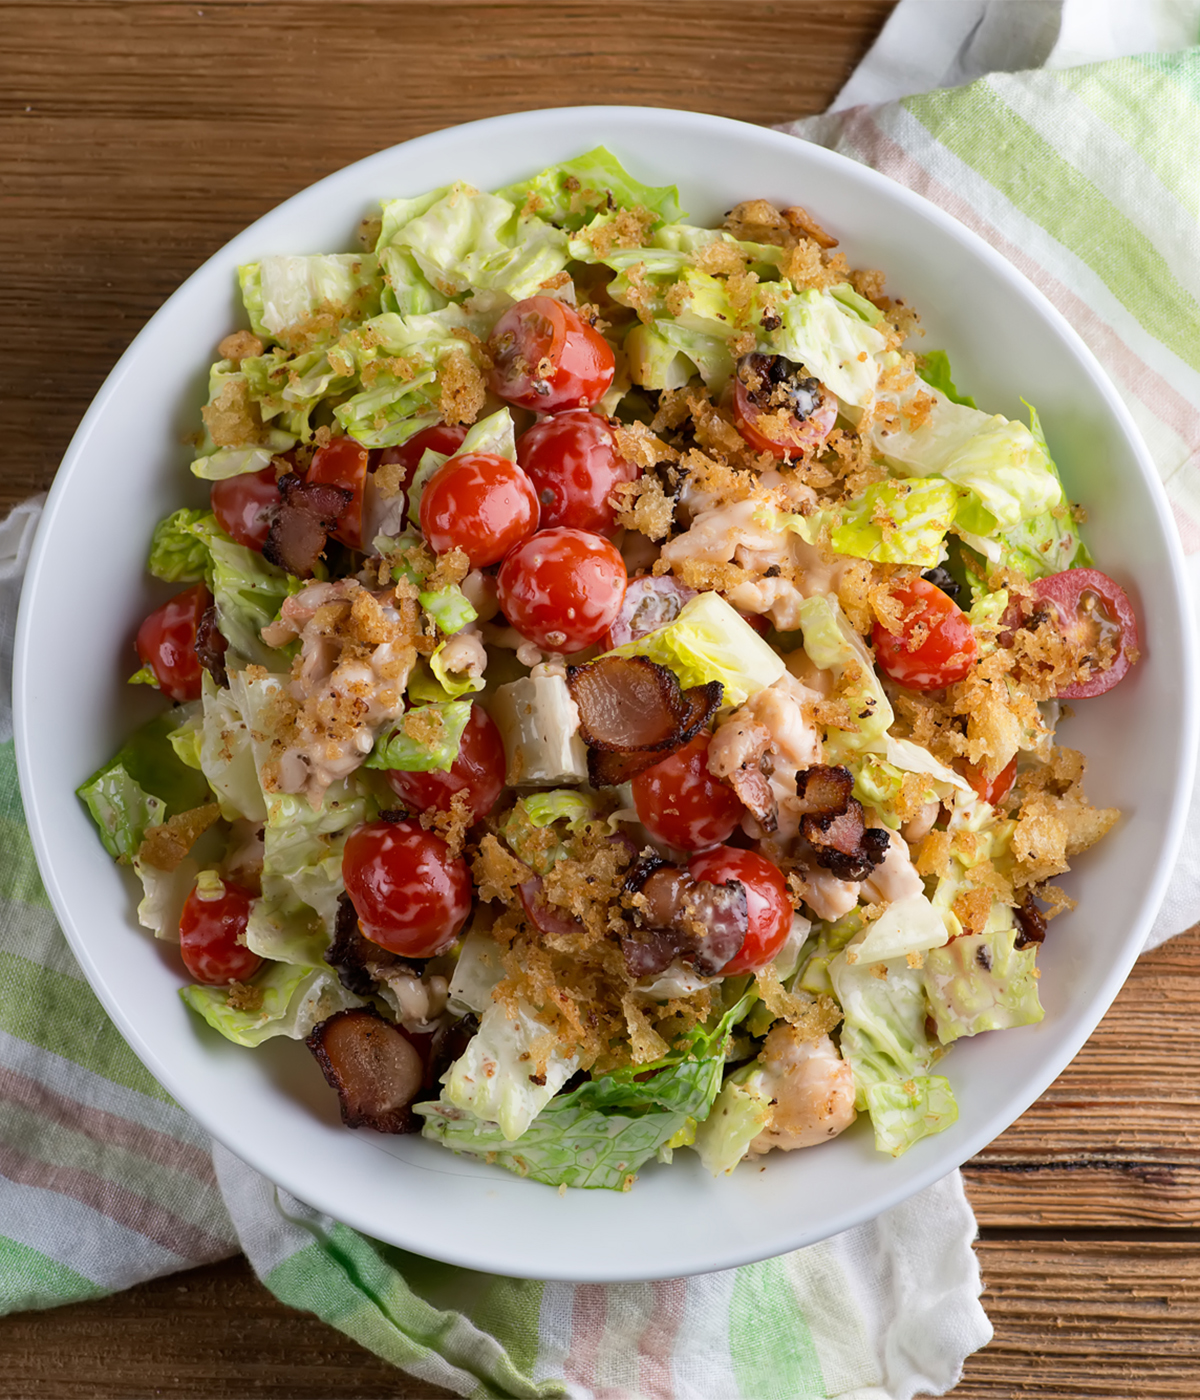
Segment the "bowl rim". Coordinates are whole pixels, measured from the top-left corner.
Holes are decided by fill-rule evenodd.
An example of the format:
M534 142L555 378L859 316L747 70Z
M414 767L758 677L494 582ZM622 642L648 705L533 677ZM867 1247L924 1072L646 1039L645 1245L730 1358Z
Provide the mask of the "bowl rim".
M795 136L712 114L668 108L594 105L538 109L496 116L441 129L375 152L305 187L244 228L201 264L146 322L106 378L76 429L51 488L30 557L18 617L14 651L13 696L17 763L30 836L51 904L94 993L144 1066L213 1137L301 1200L312 1185L300 1174L262 1165L260 1154L228 1139L219 1116L188 1103L190 1082L165 1063L118 1004L69 911L69 902L57 876L54 842L42 814L34 773L31 697L27 693L35 643L31 617L39 579L49 564L49 542L92 434L129 370L141 339L171 315L192 284L210 275L210 269L239 261L269 220L285 219L294 206L320 193L332 199L376 170L384 174L399 152L435 153L472 135L501 133L516 140L543 127L549 117L596 122L640 118L651 131L657 123L703 140L705 134L737 134L752 142L794 152ZM985 262L1038 310L1068 343L1112 412L1139 467L1158 521L1181 618L1191 616L1183 553L1161 480L1131 415L1092 351L1047 297L980 236L921 195L877 171L805 140L807 158L826 166L907 205ZM1194 628L1183 627L1179 781L1171 797L1158 854L1139 911L1085 1016L1039 1073L1027 1080L1008 1126L1051 1084L1078 1052L1119 992L1159 910L1182 838L1200 727ZM861 1205L837 1215L828 1229L798 1231L781 1222L778 1242L769 1252L755 1246L676 1271L690 1273L733 1267L785 1252L873 1219L955 1168L1004 1131L988 1126L955 1138L953 1151ZM523 1268L520 1262L488 1252L485 1241L469 1247L419 1248L449 1263L516 1276L600 1282L646 1280L665 1277L661 1268ZM337 1208L337 1218L371 1236L380 1223L350 1200Z

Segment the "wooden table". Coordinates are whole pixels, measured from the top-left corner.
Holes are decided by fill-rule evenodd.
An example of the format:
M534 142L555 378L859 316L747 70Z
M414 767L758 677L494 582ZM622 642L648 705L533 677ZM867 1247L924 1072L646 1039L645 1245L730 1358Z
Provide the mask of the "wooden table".
M312 180L379 148L452 123L516 109L596 102L681 106L769 124L824 109L880 28L892 0L782 0L523 3L519 0L359 0L192 0L186 4L144 0L0 1L0 443L0 506L47 485L84 409L125 345L178 282L243 226ZM1200 1397L1200 1044L1192 1008L1200 960L1200 929L1145 958L1090 1043L1051 1091L965 1171L982 1230L979 1251L997 1340L969 1362L955 1397ZM442 1393L400 1375L332 1329L277 1304L239 1259L144 1286L108 1300L0 1320L0 1397L417 1397Z

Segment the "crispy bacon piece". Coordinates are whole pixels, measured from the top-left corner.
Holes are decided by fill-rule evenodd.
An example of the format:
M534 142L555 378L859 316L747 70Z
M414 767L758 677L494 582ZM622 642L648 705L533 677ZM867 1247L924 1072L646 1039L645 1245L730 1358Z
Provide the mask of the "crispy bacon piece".
M326 962L337 971L340 983L355 995L368 996L374 992L382 971L404 970L420 978L420 968L368 939L362 934L357 915L348 893L340 895L335 926L335 936L325 955Z
M229 683L224 659L228 644L226 639L219 629L217 619L217 611L215 605L205 610L198 625L194 648L198 660L219 687L228 689Z
M643 895L645 903L637 905L634 916L640 926L635 933L622 937L622 950L629 974L638 978L663 971L678 957L690 962L702 976L716 975L742 948L748 929L748 899L744 884L734 879L720 885L694 879L686 870L663 861L656 855L643 856L626 877L625 892Z
M1040 944L1044 941L1047 926L1045 917L1037 905L1032 892L1027 890L1022 904L1014 909L1014 918L1019 930L1013 946L1019 950L1033 944Z
M325 547L327 534L336 528L340 517L353 499L352 491L330 484L305 481L293 472L279 478L278 484L281 500L262 551L268 561L299 577L310 577Z
M717 681L683 691L672 671L646 658L605 656L585 665L568 668L568 685L581 717L580 734L588 746L589 777L594 786L618 786L682 748L709 723L723 700L723 687Z
M423 1086L424 1068L423 1057L399 1028L368 1007L340 1011L315 1027L305 1041L338 1096L342 1119L347 1127L369 1127L381 1132L394 1134L419 1131L421 1124L411 1113L411 1106Z
M801 830L812 847L817 863L840 879L851 882L865 880L885 856L889 843L888 833L883 829L866 827L863 807L852 795L853 777L846 768L816 765L797 773L797 794L804 814Z
M854 778L847 768L816 765L797 773L796 783L799 802L798 810L804 815L835 816L845 812L851 799Z

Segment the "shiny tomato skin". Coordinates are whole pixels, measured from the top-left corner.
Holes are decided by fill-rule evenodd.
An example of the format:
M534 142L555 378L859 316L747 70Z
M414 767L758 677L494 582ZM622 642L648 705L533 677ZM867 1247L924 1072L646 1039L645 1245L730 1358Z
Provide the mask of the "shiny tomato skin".
M431 548L439 554L458 547L466 553L473 569L497 563L535 532L539 521L539 506L533 485L518 465L500 456L483 453L470 453L450 458L428 480L421 498L419 514L421 530Z
M505 785L506 758L498 727L481 705L475 704L463 734L458 755L449 771L413 772L387 769L385 776L390 786L410 810L423 811L434 809L449 812L454 794L461 792L466 795L474 820L488 816Z
M772 862L755 852L722 845L693 857L688 864L688 870L695 879L720 884L732 879L741 881L746 888L749 911L749 927L743 947L720 971L723 977L763 967L772 961L786 942L792 926L793 909L782 873Z
M198 584L172 598L145 618L138 630L135 646L140 660L153 670L163 694L179 704L201 697L202 669L195 651L197 633L202 615L214 602L205 584Z
M538 296L517 303L501 316L487 344L494 363L489 387L506 401L539 413L555 413L567 409L590 408L601 399L612 383L615 370L615 354L601 335L572 307L552 297Z
M601 640L621 609L627 580L623 558L610 542L598 535L574 529L558 528L538 532L507 556L498 574L499 601L505 617L517 631L546 651L573 653Z
M967 781L980 798L995 806L1012 788L1016 777L1018 758L1015 754L1010 761L995 777L989 778L984 769L964 760L956 760L955 767Z
M413 821L378 821L361 826L351 834L344 849L342 867L345 886L356 911L364 935L373 942L403 957L425 958L434 956L451 943L471 910L472 882L464 859L451 856L445 842Z
M180 953L187 971L196 982L206 985L224 985L249 980L262 964L263 959L238 940L244 936L254 895L250 891L229 881L222 881L222 894L216 899L201 898L197 888L193 888L185 902L180 921Z
M335 438L315 451L306 476L307 481L332 485L351 491L352 498L339 515L337 527L332 533L334 538L353 549L362 549L362 537L363 497L369 461L369 450L350 437Z
M1069 634L1077 633L1092 622L1099 612L1102 629L1115 635L1118 651L1109 670L1095 670L1086 681L1076 682L1058 691L1058 698L1070 700L1094 697L1111 689L1123 678L1136 658L1140 644L1136 616L1127 595L1118 583L1100 571L1090 567L1069 570L1034 581L1033 590L1038 599L1051 603L1058 614L1060 626Z
M260 551L265 543L270 529L273 509L281 502L274 467L269 466L257 472L243 474L212 483L210 497L212 509L222 529L238 544Z
M406 492L426 450L431 450L448 457L458 452L467 433L466 425L454 426L438 423L417 433L401 445L379 449L375 467L398 463L403 469L399 484L399 491Z
M681 850L700 851L727 841L739 824L745 812L743 804L730 787L708 771L708 751L711 736L705 731L669 757L635 777L632 782L634 800L639 819L653 837Z
M564 527L580 529L612 538L620 527L610 498L618 485L637 479L639 469L619 455L613 430L604 418L590 411L574 409L551 415L535 423L517 441L517 460L533 483L541 507L541 528Z
M837 413L836 399L824 389L811 415L803 420L792 415L791 423L795 440L785 443L772 439L759 426L767 415L754 401L749 390L740 377L735 374L734 381L733 413L738 431L750 446L757 451L768 453L780 460L788 460L802 455L806 451L814 451L822 445L835 425Z
M978 654L978 644L966 614L941 590L924 578L918 578L911 584L892 591L906 615L900 635L892 634L879 622L875 623L872 636L879 668L894 681L911 689L922 691L938 690L966 678ZM919 624L928 629L928 635L910 650L909 641Z

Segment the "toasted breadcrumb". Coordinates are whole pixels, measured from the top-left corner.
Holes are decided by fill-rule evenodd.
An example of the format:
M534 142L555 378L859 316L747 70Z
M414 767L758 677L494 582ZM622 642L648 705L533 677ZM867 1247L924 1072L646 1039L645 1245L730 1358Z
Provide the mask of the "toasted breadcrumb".
M467 794L461 790L453 794L449 809L431 808L422 813L419 819L422 828L431 831L446 843L450 857L455 860L462 855L466 844L466 836L475 819Z
M251 396L249 385L242 379L230 379L222 387L216 398L201 410L201 415L214 444L219 447L254 446L264 441L266 432L258 405Z
M486 397L486 382L480 369L465 350L457 350L450 353L439 366L439 411L444 422L451 426L474 423L483 407Z
M239 364L244 359L262 356L264 351L264 342L248 330L240 330L227 336L219 342L217 349L219 357Z
M618 523L628 530L638 531L651 540L664 540L670 533L674 518L674 500L664 492L662 484L654 474L645 474L635 481L617 485L613 498L620 503L616 513Z
M215 802L172 815L165 823L149 827L146 831L137 853L137 861L166 872L171 872L177 869L201 835L220 819L220 808Z
M233 1011L248 1012L255 1012L262 1009L264 997L263 989L258 986L235 982L230 984L226 992L226 1003Z
M792 993L784 989L774 966L770 965L755 972L755 982L758 993L764 1004L774 1017L787 1021L797 1032L800 1041L815 1041L835 1028L842 1019L842 1011L831 997L824 995L813 997L804 992Z

